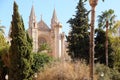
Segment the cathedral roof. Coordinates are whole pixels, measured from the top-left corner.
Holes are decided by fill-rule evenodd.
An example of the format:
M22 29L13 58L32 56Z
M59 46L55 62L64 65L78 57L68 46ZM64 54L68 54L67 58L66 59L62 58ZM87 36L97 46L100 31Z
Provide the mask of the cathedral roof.
M50 31L50 29L47 25L42 19L42 17L39 23L38 21L38 25L37 23L38 27L38 29L41 31Z

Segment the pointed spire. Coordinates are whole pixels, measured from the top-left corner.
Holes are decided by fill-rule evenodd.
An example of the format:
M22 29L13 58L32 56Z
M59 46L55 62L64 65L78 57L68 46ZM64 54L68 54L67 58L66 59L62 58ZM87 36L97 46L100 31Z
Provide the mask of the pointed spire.
M52 23L55 23L53 22L58 23L58 21L55 8L54 9L52 19Z
M42 20L42 13L41 15L41 22Z
M35 15L34 6L32 5L31 13L30 14L30 18L35 19Z

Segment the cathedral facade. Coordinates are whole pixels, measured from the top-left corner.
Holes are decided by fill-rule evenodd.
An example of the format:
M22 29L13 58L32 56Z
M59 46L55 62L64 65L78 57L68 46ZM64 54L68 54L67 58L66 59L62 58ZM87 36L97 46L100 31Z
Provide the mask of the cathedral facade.
M65 35L63 31L62 33L62 24L58 21L55 9L54 8L53 14L51 19L51 23L50 25L52 26L48 27L47 24L43 21L42 17L41 20L37 22L34 9L34 6L32 6L32 7L29 18L29 25L28 32L29 36L33 39L33 52L37 52L41 44L45 43L49 45L51 49L51 51L47 54L51 55L56 58L60 58L64 57L65 49Z

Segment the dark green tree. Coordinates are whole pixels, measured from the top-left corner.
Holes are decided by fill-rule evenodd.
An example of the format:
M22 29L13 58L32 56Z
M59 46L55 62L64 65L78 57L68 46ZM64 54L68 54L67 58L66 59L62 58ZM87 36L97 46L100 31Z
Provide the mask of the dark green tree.
M105 31L104 31L101 29L96 29L95 31L96 35L95 42L95 62L104 63L105 61L105 53L104 55L105 51L105 45L104 47L105 43Z
M106 57L105 52L105 44L106 38L105 31L101 28L99 28L95 30L96 35L95 40L95 63L107 64L106 63L106 58L105 55ZM110 39L108 36L108 44L109 42L108 49L108 54L109 58L108 56L109 64L108 62L109 67L113 67L113 59L112 50L113 52L111 45Z
M89 11L87 11L85 7L83 6L85 6L85 2L83 0L79 0L79 2L76 8L77 9L76 14L75 16L74 14L74 18L71 18L68 22L70 25L71 30L68 36L67 35L68 48L68 52L71 57L73 60L76 59L80 60L81 59L85 59L88 63L89 57L89 34L88 29L89 31L88 17Z
M12 19L12 23L11 21L12 26L11 31L12 31L10 37L11 35L12 41L11 39L11 44L9 54L10 54L9 56L10 60L9 75L9 80L32 80L31 76L32 74L32 70L31 68L33 60L31 52L32 50L32 42L28 35L29 34L26 34L24 26L23 20L18 11L18 6L15 1L14 4Z

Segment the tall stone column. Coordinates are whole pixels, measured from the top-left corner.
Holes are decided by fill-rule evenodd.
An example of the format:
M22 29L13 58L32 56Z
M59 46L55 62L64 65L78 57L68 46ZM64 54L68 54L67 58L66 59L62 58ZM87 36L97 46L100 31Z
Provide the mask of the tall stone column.
M65 54L64 56L65 50L65 36L64 31L61 35L61 58L64 59L65 57L64 58Z

